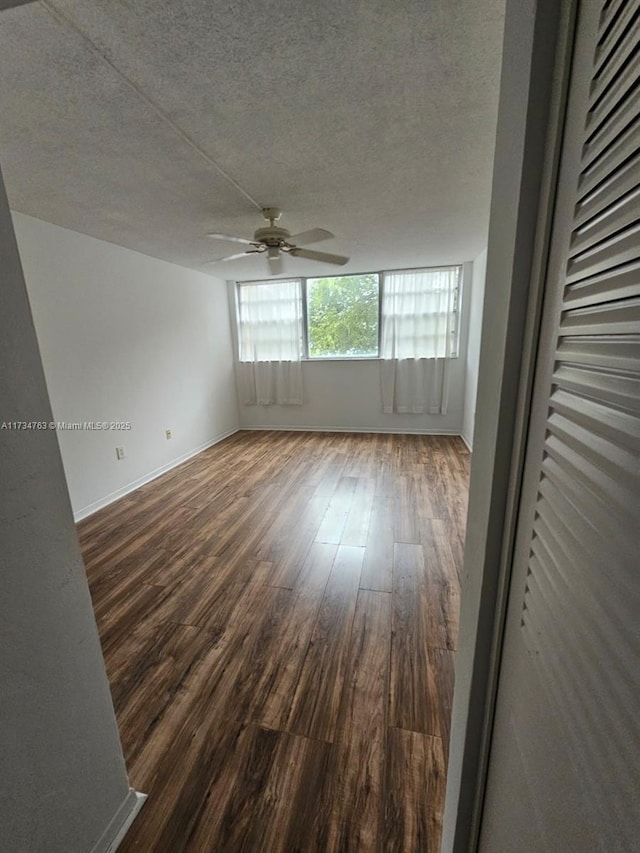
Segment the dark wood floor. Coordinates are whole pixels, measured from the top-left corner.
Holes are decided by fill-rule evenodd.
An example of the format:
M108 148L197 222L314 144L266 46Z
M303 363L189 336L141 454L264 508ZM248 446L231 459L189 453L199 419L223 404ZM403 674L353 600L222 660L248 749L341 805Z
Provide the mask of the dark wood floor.
M80 523L79 532L132 786L150 795L121 850L162 853L234 851L400 851L426 853L439 850L459 605L459 580L466 511L469 454L457 437L240 432Z

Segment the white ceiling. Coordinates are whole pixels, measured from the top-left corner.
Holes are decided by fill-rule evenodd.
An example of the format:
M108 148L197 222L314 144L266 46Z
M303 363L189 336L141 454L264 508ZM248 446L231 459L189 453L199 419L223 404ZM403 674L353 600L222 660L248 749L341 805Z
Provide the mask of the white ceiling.
M45 0L0 12L0 159L13 209L160 258L226 278L257 278L268 272L265 258L202 266L240 247L203 236L211 230L248 236L263 224L258 209L183 139L185 134L260 205L283 208L282 225L294 233L319 225L338 236L312 248L351 255L346 271L458 262L474 258L486 244L504 6L503 0L157 0ZM286 258L286 274L323 274L340 268Z

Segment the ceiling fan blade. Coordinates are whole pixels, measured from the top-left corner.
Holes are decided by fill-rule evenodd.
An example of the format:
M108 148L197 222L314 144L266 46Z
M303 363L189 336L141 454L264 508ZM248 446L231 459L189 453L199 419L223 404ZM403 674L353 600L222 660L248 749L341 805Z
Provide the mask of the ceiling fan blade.
M296 245L299 244L308 244L335 237L330 231L320 228L316 228L292 236L287 239L287 242L290 242Z
M203 263L208 264L230 261L242 258L254 253L256 254L261 253L256 250L248 250L250 251L237 253L227 256L210 260Z
M288 254L305 259L312 260L339 265L343 265L350 261L348 257L298 248L293 248Z
M251 245L255 245L255 241L240 237L236 236L219 233L209 233L205 235L211 238Z

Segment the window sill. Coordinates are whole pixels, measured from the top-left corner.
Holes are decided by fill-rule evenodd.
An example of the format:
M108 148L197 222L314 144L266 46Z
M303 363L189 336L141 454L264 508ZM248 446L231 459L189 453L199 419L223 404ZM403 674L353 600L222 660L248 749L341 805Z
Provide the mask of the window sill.
M358 357L354 356L352 357L313 357L315 358L301 357L300 362L307 364L321 364L329 362L344 362L348 363L373 362L380 362L385 360L381 357L377 356L368 356ZM240 364L252 364L255 362L249 361L245 361L241 359L237 359ZM448 356L449 360L457 361L460 355L455 355L453 356Z
M335 361L344 362L382 361L382 358L378 356L334 356L332 357L303 357L302 361L306 363L314 363L337 362Z
M365 356L361 357L354 356L350 357L316 357L312 358L304 357L300 360L305 363L345 362L361 362L372 361L379 362L385 360L381 357L377 356ZM447 357L451 360L456 360L460 357L458 354Z

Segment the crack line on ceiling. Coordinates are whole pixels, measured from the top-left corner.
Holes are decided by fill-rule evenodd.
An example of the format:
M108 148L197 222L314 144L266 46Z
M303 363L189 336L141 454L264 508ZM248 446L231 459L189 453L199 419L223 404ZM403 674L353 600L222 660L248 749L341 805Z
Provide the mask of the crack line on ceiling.
M40 4L60 25L72 30L84 40L90 47L144 103L148 106L194 151L209 165L213 168L232 186L260 211L266 206L261 204L247 191L221 166L209 155L199 147L195 141L178 125L134 82L123 72L103 53L86 33L82 31L76 23L62 13L48 0L40 0Z

